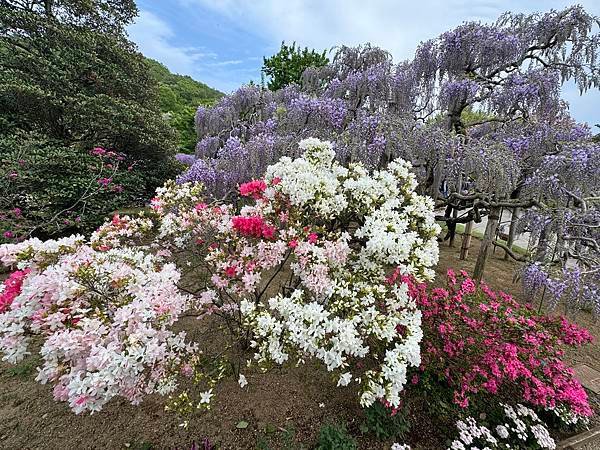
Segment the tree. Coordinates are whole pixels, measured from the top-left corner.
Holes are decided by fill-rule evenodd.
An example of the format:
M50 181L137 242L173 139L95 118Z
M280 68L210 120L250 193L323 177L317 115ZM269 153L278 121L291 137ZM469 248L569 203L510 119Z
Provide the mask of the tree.
M354 48L340 47L328 65L304 69L300 85L290 85L275 91L266 91L254 86L245 86L223 99L213 108L199 108L196 119L199 140L195 161L179 181L203 180L216 197L228 194L236 184L260 175L265 166L282 155L293 153L293 144L309 134L334 142L338 160L346 163L361 161L371 168L382 168L396 156L410 160L419 179L421 192L428 192L447 213L435 217L447 223L451 234L458 223L478 222L488 215L488 226L478 259L476 279L483 276L489 248L494 245L502 208L552 212L556 203L563 205L562 192L526 189L533 176L565 148L585 146L590 133L588 128L574 122L560 96L562 82L574 78L582 91L600 86L600 37L596 28L597 19L576 6L564 10L526 16L506 13L494 24L466 23L420 45L412 60L395 64L387 51L368 45ZM572 199L564 207L579 215L583 202ZM547 229L548 240L556 240L556 231ZM588 211L596 209L595 200L587 202ZM517 229L516 216L510 228Z
M303 71L310 67L320 67L326 65L329 61L325 55L325 51L319 53L313 49L309 51L308 47L302 49L294 42L291 46L286 45L284 40L281 45L279 52L268 58L264 57L262 70L265 75L269 77L268 86L270 90L277 90L292 83L300 84Z
M194 122L194 117L196 110L199 106L208 106L212 105L225 94L211 88L205 84L197 81L188 76L173 74L162 64L152 59L146 59L152 77L158 82L160 109L165 114L170 125L178 132L178 147L181 151L189 153L194 151L197 140Z
M115 147L132 155L145 159L164 160L172 147L172 134L158 111L158 92L142 55L136 52L134 44L127 40L123 30L137 12L133 2L91 1L5 2L0 5L0 18L3 30L0 36L0 104L3 117L13 122L16 128L35 131L88 149L96 145Z
M417 101L422 111L429 113L441 110L447 118L447 127L466 141L472 139L462 118L465 108L476 108L492 114L491 118L468 125L473 127L490 123L489 132L513 133L512 139L530 135L523 127L532 126L539 129L545 125L559 126L564 116L564 106L560 99L560 86L566 79L574 79L582 92L590 88L600 86L600 67L597 63L599 51L598 32L593 32L598 20L576 5L564 10L532 15L504 14L492 25L469 22L420 45L412 64L421 93ZM483 273L488 249L497 227L497 217L502 207L512 209L533 205L534 198L522 198L522 185L552 147L546 140L538 148L530 147L525 155L509 151L503 152L507 162L504 167L519 166L518 171L499 171L507 174L504 185L478 187L477 198L485 198L482 210L491 216L475 271L475 278L480 279ZM449 207L443 220L453 225L456 221L467 222L473 219L473 203L456 202L466 199L453 194L447 203ZM431 196L438 198L439 185L446 172L446 158L442 158L432 169ZM470 173L477 181L477 172L485 172L485 163L479 155L469 162L453 154L447 156L476 168ZM462 190L463 168L460 163L455 165L450 189L457 195ZM454 208L468 211L459 219L450 214ZM439 96L431 95L437 90Z
M142 189L141 199L150 195L156 186L174 173L172 161L175 134L160 113L157 86L149 71L144 58L127 38L125 28L138 13L133 1L93 0L2 1L0 5L0 109L1 137L21 143L25 149L35 146L39 154L47 150L49 159L59 146L65 148L60 154L73 154L74 149L86 156L93 147L102 147L122 153L139 162L136 167L143 170L142 182L138 179L134 190ZM70 201L75 202L83 192L72 188Z

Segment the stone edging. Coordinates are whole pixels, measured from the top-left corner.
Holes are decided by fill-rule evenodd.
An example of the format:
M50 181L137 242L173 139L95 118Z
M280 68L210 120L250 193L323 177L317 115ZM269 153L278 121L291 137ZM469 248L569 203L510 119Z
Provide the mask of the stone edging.
M593 443L597 441L600 449L600 426L596 427L592 429L581 433L558 443L557 449L570 450L575 450L581 448L581 446Z

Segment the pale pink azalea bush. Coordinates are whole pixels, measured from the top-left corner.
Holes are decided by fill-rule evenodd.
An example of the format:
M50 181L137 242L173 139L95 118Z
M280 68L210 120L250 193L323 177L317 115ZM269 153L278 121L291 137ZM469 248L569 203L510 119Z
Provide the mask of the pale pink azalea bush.
M137 217L132 217L128 215L120 216L119 214L115 214L109 223L108 221L93 232L90 238L90 244L94 249L102 251L120 247L126 243L129 245L136 244L136 246L141 246L150 233L154 228L155 224L151 218L141 214Z
M45 338L40 352L43 360L36 379L43 383L54 383L54 399L67 402L75 412L98 411L114 396L123 396L136 405L146 395L156 392L166 394L176 390L178 371L196 356L198 346L186 342L184 332L176 333L169 329L189 306L190 298L179 291L176 284L180 274L173 264L160 265L155 256L130 248L121 248L104 252L97 251L77 238L60 241L28 241L3 247L2 258L4 262L15 262L27 272L19 291L5 312L0 315L0 348L6 360L15 363L29 353L30 333L36 333Z

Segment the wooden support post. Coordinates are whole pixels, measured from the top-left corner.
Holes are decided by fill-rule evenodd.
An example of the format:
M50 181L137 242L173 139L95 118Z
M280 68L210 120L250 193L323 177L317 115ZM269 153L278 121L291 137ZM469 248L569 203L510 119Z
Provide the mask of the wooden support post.
M471 243L472 233L474 221L470 221L466 224L464 233L462 237L462 241L460 253L460 260L466 260L469 250Z
M488 255L489 248L495 238L500 216L500 207L492 207L489 214L486 228L474 270L473 278L478 282L480 282L483 276Z

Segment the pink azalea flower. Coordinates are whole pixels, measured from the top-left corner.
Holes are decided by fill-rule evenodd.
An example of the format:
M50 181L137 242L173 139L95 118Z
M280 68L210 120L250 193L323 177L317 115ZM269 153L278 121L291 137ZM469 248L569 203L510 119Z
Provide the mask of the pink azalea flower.
M263 194L267 187L266 183L262 180L254 180L249 182L241 184L239 188L240 194L247 197L250 196L257 200L263 197Z

